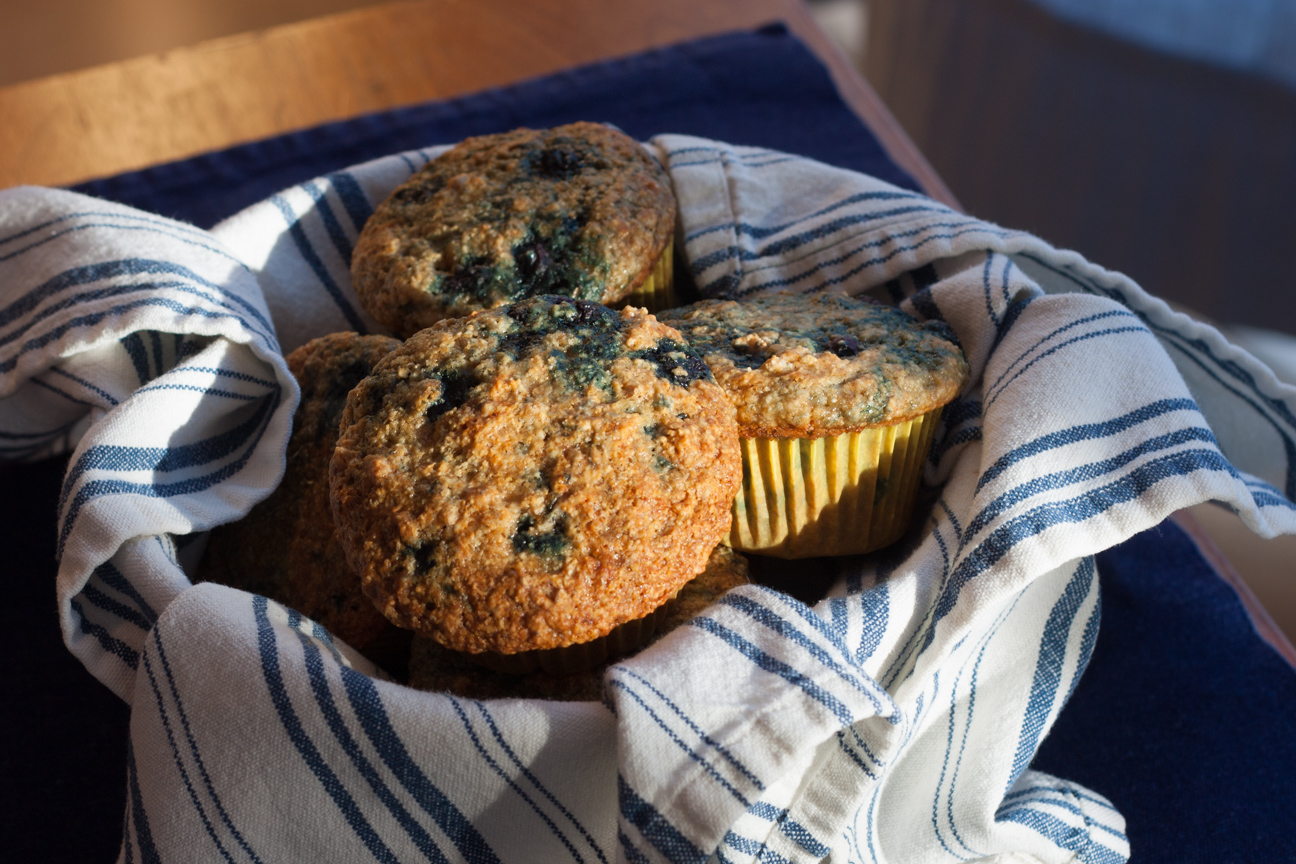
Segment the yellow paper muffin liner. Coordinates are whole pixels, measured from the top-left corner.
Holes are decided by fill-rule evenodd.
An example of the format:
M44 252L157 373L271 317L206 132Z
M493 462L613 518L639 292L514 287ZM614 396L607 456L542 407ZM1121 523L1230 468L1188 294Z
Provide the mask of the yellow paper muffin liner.
M490 652L469 655L475 663L497 672L518 675L542 671L558 676L575 674L595 668L606 661L633 652L650 639L663 621L674 598L643 617L622 623L602 637L586 642L557 648L526 651L513 654Z
M674 307L676 303L673 279L674 241L672 237L668 242L665 248L655 263L652 271L644 282L627 296L615 304L619 307L627 305L646 308L651 313Z
M777 438L741 438L744 473L742 488L735 499L729 545L735 549L782 558L796 558L866 553L897 541L909 524L923 470L942 409L938 409L902 423L817 439Z

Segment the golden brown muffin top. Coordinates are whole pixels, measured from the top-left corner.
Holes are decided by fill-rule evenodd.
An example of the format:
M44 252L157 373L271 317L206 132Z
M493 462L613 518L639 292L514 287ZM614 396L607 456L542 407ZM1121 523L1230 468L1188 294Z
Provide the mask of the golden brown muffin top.
M742 478L733 409L698 356L683 344L678 334L638 308L614 312L595 303L558 297L542 297L461 319L449 319L417 334L384 359L349 396L332 468L332 503L342 545L369 595L389 619L459 651L513 653L589 641L658 607L703 568L711 550L729 528L731 503Z
M952 401L968 381L968 364L944 322L919 322L896 308L839 294L804 295L776 293L738 301L709 300L659 313L660 320L678 329L705 360L734 404L743 438L817 438L897 423L926 413Z
M613 658L595 668L571 675L557 676L542 672L512 675L484 668L473 661L470 655L445 649L428 637L415 637L411 651L409 684L417 689L450 693L468 698L483 699L524 698L575 701L603 701L603 676L607 667L623 658ZM742 555L725 546L717 546L711 553L704 571L686 584L666 607L665 616L645 648L699 614L731 589L749 583L747 561Z
M613 128L593 123L577 123L546 130L517 129L507 133L470 138L433 160L393 192L365 223L352 257L352 281L362 304L378 321L405 337L445 317L456 317L538 295L553 294L610 303L626 296L646 279L674 231L675 205L665 173L638 143Z

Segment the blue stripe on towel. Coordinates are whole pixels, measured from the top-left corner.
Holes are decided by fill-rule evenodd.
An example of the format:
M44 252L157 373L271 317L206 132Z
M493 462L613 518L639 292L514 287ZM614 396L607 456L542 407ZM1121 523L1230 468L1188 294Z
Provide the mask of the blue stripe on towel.
M236 371L214 367L190 366L178 366L169 371L176 373L194 373L209 374L233 379L239 381L256 384L269 389L273 388L277 389L279 385L277 381Z
M1271 426L1282 442L1287 462L1285 493L1289 500L1296 500L1296 441L1293 442L1292 431L1296 426L1296 418L1282 401L1263 395L1256 390L1254 379L1244 367L1232 361L1217 357L1204 340L1187 338L1173 329L1152 325L1145 314L1136 313L1165 344L1175 349L1235 396L1245 401L1264 420ZM1031 254L1023 253L1022 257L1069 281L1085 292L1108 297L1128 306L1129 302L1124 293L1118 289L1101 287L1069 270L1052 265ZM1275 419L1262 410L1257 402L1266 406L1281 418ZM1223 374L1235 379L1236 386L1224 382ZM1206 364L1206 359L1210 360L1215 369ZM1249 396L1241 390L1251 391Z
M341 200L356 233L361 230L373 211L373 207L363 189L350 172L343 171L329 174L327 179Z
M832 670L843 680L870 700L879 716L890 716L897 710L889 697L866 676L862 676L859 669L849 669L785 619L748 597L731 593L719 599L719 603L736 609L790 642L801 647L822 665ZM844 645L835 644L834 647L852 663L853 659Z
M985 226L980 223L972 223L961 229L947 233L931 234L912 244L897 247L886 253L856 263L848 270L832 277L820 279L815 283L817 288L824 289L852 281L862 272L872 267L888 262L898 256L912 253L932 242L952 240L965 234L986 232ZM822 265L817 265L793 277L774 279L747 287L736 293L736 297L744 297L752 294L777 288L788 288L795 284L817 276L823 269ZM741 278L741 273L725 276L703 286L700 290L706 296L718 296L717 289L722 285L736 287ZM881 240L863 244L844 257L850 259L865 248L889 244L901 234L892 234ZM929 226L925 226L912 233L925 233Z
M173 763L181 779L190 801L206 833L223 859L230 864L234 864L234 860L218 836L195 790L178 748L165 705L151 663L146 655L143 659L143 665L152 691L154 695L156 708L170 749Z
M259 395L244 394L222 389L182 384L167 383L161 384L148 385L135 390L136 394L149 392L174 391L195 392L217 398L225 398L234 400L251 402L263 398Z
M828 238L833 238L828 247L818 246L818 250L846 242L859 234L833 237L848 228L859 228L891 217L926 212L949 212L947 208L928 202L928 204L896 208L889 210L842 216L815 227L751 250L741 246L731 246L704 255L691 262L690 268L695 273L700 273L725 261L737 259L746 262L769 258L779 257L787 264L789 254L809 244ZM736 232L758 239L778 232L813 217L769 229L758 228L735 222L732 227Z
M138 773L133 748L128 741L127 747L128 765L128 791L129 797L128 812L134 831L134 838L139 848L141 864L162 864L161 858L154 843L138 779ZM126 835L123 845L126 846L128 863L130 856L130 845L131 835Z
M1197 404L1190 399L1167 399L1154 402L1107 421L1078 425L1047 434L1011 450L998 458L978 479L976 488L979 492L987 483L996 478L1015 463L1051 450L1082 441L1111 436L1159 416L1177 411L1198 411Z
M1045 503L1006 522L994 531L960 563L935 604L934 621L940 621L953 609L963 586L990 568L1017 544L1055 526L1083 522L1115 506L1134 500L1162 481L1176 477L1184 477L1200 471L1223 472L1236 477L1236 471L1216 449L1199 449L1183 451L1148 461L1120 479L1067 500ZM933 630L928 632L926 643L930 644L935 635Z
M1012 383L1029 369L1037 363L1067 347L1093 339L1127 333L1134 333L1153 337L1152 331L1141 324L1134 326L1110 328L1086 333L1061 342L1038 355L1028 362L1009 379L1000 386L986 402L987 410L1005 392ZM1115 354L1120 349L1112 349Z
M809 830L799 823L789 818L789 811L785 808L779 808L767 802L758 802L749 809L750 814L774 824L780 832L810 853L822 857L828 855L831 850L814 836Z
M0 255L0 264L73 233L98 229L109 229L115 232L138 232L158 234L179 242L214 254L246 271L247 266L223 249L206 242L211 236L196 229L192 232L177 231L177 224L145 219L141 225L106 222L95 222L83 223L46 235L25 247ZM104 213L99 215L107 219L126 220L134 218L124 214ZM35 228L21 233L31 234ZM71 217L66 217L56 221L65 221ZM4 316L0 313L0 324Z
M954 841L964 849L978 856L982 854L972 848L960 834L954 812L954 798L976 708L980 670L989 646L1005 622L1016 608L1020 600L1020 594L1010 605L996 616L991 626L979 636L979 643L968 684L967 708L957 754L954 754L954 763L945 797L947 822ZM950 854L956 854L946 844L938 822L940 794L950 757L953 752L953 740L957 709L959 683L966 668L966 662L959 668L952 687L945 757L932 806L932 821L937 838Z
M82 508L91 501L106 495L133 494L154 498L165 498L202 492L237 474L251 458L267 426L261 425L238 459L227 463L215 471L173 483L155 484L136 483L118 479L100 479L87 481L80 486L68 504L66 512L62 518L56 554L57 558L61 559L64 547ZM273 402L278 404L278 393ZM268 412L267 418L274 413Z
M29 379L28 383L38 388L54 394L64 399L73 404L88 408L102 407L97 403L76 397L67 391L37 378Z
M1042 635L1028 702L1021 725L1018 745L1005 791L1013 786L1035 753L1042 735L1045 722L1052 710L1060 687L1067 646L1070 642L1071 631L1082 604L1093 590L1095 575L1094 558L1088 557L1083 560L1051 611Z
M799 688L830 711L845 725L853 723L855 718L851 711L840 700L790 665L764 652L735 632L709 618L701 617L690 620L689 624L717 636L764 671L777 675Z
M120 339L119 343L125 351L130 359L135 370L138 384L142 384L153 377L153 373L149 363L149 358L140 333L132 333Z
M22 357L30 352L43 349L80 328L92 328L106 321L128 316L135 312L151 309L167 310L178 316L207 318L213 320L234 317L229 313L217 312L194 306L186 306L170 299L149 297L67 320L54 329L42 333L25 342L17 353L0 363L0 373L8 373L13 371ZM272 331L267 338L267 345L277 347ZM245 321L236 318L245 329L250 329Z
M995 257L995 253L988 253L982 269L982 281L983 293L987 315L998 330L1001 323L998 315L994 308L994 302L991 295L990 274Z
M340 258L349 265L352 255L352 242L334 211L324 189L314 182L303 183L301 187L315 202L315 211L319 216L324 225L328 236Z
M1104 475L1110 474L1149 454L1190 444L1206 444L1218 446L1209 428L1203 427L1179 428L1166 434L1143 440L1137 445L1101 461L1080 464L1066 470L1033 477L997 497L978 512L968 526L966 537L973 537L1004 512L1032 497L1080 483L1093 482Z
M111 615L123 621L134 625L144 632L148 632L152 623L138 611L106 595L92 583L87 583L78 596L82 598L98 609Z
M617 838L620 847L623 851L624 857L629 864L651 864L645 854L636 847L632 843L623 830L618 829Z
M635 826L641 835L668 860L674 864L703 864L709 856L690 841L649 803L637 794L620 774L618 774L618 798L620 815L628 823ZM630 848L627 843L623 848Z
M273 325L254 305L223 286L205 278L189 268L172 262L143 258L126 258L70 268L49 279L0 310L0 326L6 326L35 309L49 299L72 288L97 282L145 276L171 276L187 284L201 286L226 298L226 303L238 306L243 314L256 321L262 330L273 333Z
M474 705L483 717L497 743L518 770L576 829L594 851L600 862L608 864L605 854L588 831L581 823L556 796L543 785L526 764L520 760L505 739L486 705L475 701Z
M313 640L298 630L297 635L303 650L308 679L318 708L333 736L380 801L427 859L435 864L448 864L448 860L430 835L398 800L387 784L382 781L373 765L364 755L358 743L347 727L336 705L325 677L322 654ZM301 616L290 614L290 624L296 628ZM326 643L332 648L327 632L315 625L314 629L325 635Z
M1071 321L1037 338L1035 343L1019 353L1017 357L1002 370L997 378L989 387L985 388L987 392L997 389L1007 374L1034 351L1056 336L1078 326L1113 317L1127 317L1138 321L1138 316L1126 309L1119 309L1091 315Z
M194 737L163 645L161 634L156 628L153 632L153 639L190 754L198 771L206 793L213 803L222 822L246 854L257 864L261 864L261 860L237 828L223 805L207 770ZM150 663L146 654L144 658L145 669L154 692L161 718L177 764L188 788L190 783L183 768L167 717L167 713ZM204 812L191 788L193 801L210 833L211 829ZM218 841L218 848L224 849Z
M691 760L696 763L722 788L742 804L746 808L750 806L750 801L721 774L712 763L683 741L681 737L648 705L647 701L622 680L614 678L609 681L609 686L621 691L636 702L640 707L654 722L670 741Z
M463 709L458 699L449 696L451 705L460 719L462 725L482 760L518 797L522 799L543 822L578 864L584 864L584 858L570 840L548 815L537 804L499 764L487 751L473 727L467 714Z
M68 372L59 367L55 366L50 368L49 373L63 377L79 385L88 391L101 397L108 406L114 406L119 404L118 400L109 393L91 382L85 379Z
M707 733L682 711L668 696L653 685L650 681L627 666L617 666L616 670L618 674L629 676L643 684L654 696L665 704L705 743L719 753L757 790L764 791L764 783L726 747Z
M348 701L372 745L386 766L397 778L423 810L431 816L468 864L498 864L498 858L474 826L442 791L429 779L416 761L410 757L399 735L392 726L374 682L366 676L348 667L339 667Z
M1041 835L1057 846L1077 853L1077 860L1090 864L1126 864L1126 856L1092 841L1086 831L1072 826L1055 817L1030 809L1022 809L1005 814L999 821L1011 821L1022 825Z
M950 213L949 209L917 193L898 191L872 191L851 195L829 204L811 213L793 220L770 226L755 226L745 222L724 222L719 224L697 229L686 235L685 242L691 242L703 236L720 231L733 231L737 234L759 240L790 229L814 219L820 218L840 209L867 201L888 201L900 199L921 201L929 205L929 209L938 209ZM873 214L862 214L867 217Z
M353 330L363 335L368 332L361 318L332 277L314 249L302 226L300 217L294 213L288 202L279 194L270 199L277 206L288 225L290 235L299 254L311 269L322 286Z
M253 596L253 607L258 633L258 645L263 677L270 697L285 733L298 753L342 814L346 822L373 857L385 864L398 864L398 859L366 819L338 776L329 766L303 726L291 704L280 667L275 635L267 614L268 601L263 596Z
M62 512L71 491L84 474L91 471L143 472L168 473L210 464L222 460L246 447L249 439L259 440L260 433L280 402L278 389L269 398L265 398L250 417L233 428L190 444L180 444L169 447L133 447L122 445L98 445L87 448L69 469L63 484L58 509Z
M115 656L132 669L137 669L139 662L139 652L126 643L113 637L105 628L89 620L79 602L75 599L70 602L70 607L79 620L79 628L83 634L95 639L106 653Z
M147 619L150 627L157 619L157 614L131 582L122 574L112 562L108 561L100 565L95 569L94 573L104 584L132 600Z

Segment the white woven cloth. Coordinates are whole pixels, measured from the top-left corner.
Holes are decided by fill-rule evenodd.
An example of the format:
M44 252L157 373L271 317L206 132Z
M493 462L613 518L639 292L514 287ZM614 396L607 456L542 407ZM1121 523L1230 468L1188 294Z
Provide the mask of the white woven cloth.
M1122 816L1096 791L1030 770L1031 759L1084 669L1097 633L1099 594L1092 555L1158 523L1176 509L1214 498L1228 503L1262 536L1296 531L1296 392L1210 327L1188 320L1125 279L1031 237L963 216L919 195L796 156L665 135L652 142L679 195L683 250L703 294L741 296L772 289L863 291L954 327L974 370L969 388L948 410L926 470L926 495L912 535L889 554L841 561L831 596L811 608L770 589L749 585L608 674L608 704L468 700L415 691L371 676L367 661L291 610L227 587L190 583L183 565L200 550L199 532L242 515L277 483L297 392L280 354L321 333L376 327L352 296L347 267L351 246L372 205L436 151L396 155L290 189L207 231L67 192L20 188L0 193L0 444L12 458L74 450L60 505L58 601L66 644L91 672L133 706L123 861L699 862L802 861L1123 861L1129 852Z

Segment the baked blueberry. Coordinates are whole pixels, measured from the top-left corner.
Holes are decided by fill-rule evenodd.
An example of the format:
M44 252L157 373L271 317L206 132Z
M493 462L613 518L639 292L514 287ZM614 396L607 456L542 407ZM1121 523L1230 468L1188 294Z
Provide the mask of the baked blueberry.
M613 310L582 300L544 295L466 318L446 319L416 334L380 362L349 398L332 467L332 500L343 548L369 596L390 620L458 651L504 656L587 644L656 610L704 567L711 551L729 527L731 503L742 479L733 407L680 336L640 309Z
M456 317L547 293L611 304L656 283L668 283L675 208L667 176L639 144L616 130L594 123L578 123L547 130L520 130L468 139L430 162L380 204L362 230L352 257L352 282L363 305L377 320L404 337L443 318Z

